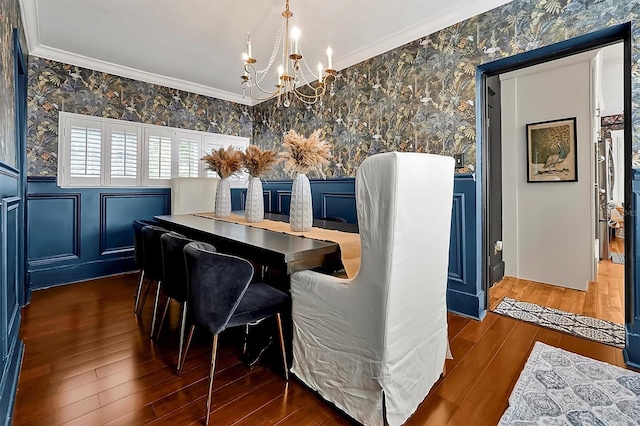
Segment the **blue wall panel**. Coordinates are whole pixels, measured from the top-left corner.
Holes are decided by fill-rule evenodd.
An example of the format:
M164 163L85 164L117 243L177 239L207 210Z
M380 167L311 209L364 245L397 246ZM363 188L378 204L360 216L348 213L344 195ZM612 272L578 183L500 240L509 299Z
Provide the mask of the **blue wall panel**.
M355 193L321 192L321 212L320 217L340 217L346 220L350 223L357 223Z
M472 175L455 175L452 213L448 287L447 296L448 310L474 318L483 318L485 311L485 295L476 271L476 183ZM355 199L355 178L350 178L325 180L317 179L310 180L313 202L314 218L327 217L343 217L350 223L357 223ZM263 182L264 191L271 194L271 211L288 215L292 181L279 180ZM232 189L232 210L244 210L245 189ZM267 203L264 210L269 211Z
M100 195L101 212L100 223L100 251L101 255L116 253L132 252L133 241L132 222L137 219L150 219L160 211L165 211L168 200L169 193L152 193L137 192L133 193L118 193L112 194L104 193Z
M79 240L80 234L79 230L80 224L80 194L28 194L28 220L29 238L28 242L29 252L29 260L34 263L45 263L52 261L66 259L75 259L79 257L80 244Z
M28 187L29 210L28 217L28 250L30 289L38 289L134 270L131 223L135 219L150 219L154 216L170 213L170 188L59 188L54 178L29 178Z
M170 190L162 188L134 188L130 189L80 188L69 189L59 188L53 179L32 178L29 182L29 258L30 288L37 289L127 271L134 269L132 258L132 239L131 222L135 219L170 213ZM448 294L448 309L478 319L484 312L484 293L476 274L475 181L471 175L456 175L454 183L454 199L452 212ZM311 180L314 217L338 216L356 224L355 199L355 178L329 180ZM265 210L289 214L291 181L264 181ZM244 209L246 189L232 189L232 207L237 210Z

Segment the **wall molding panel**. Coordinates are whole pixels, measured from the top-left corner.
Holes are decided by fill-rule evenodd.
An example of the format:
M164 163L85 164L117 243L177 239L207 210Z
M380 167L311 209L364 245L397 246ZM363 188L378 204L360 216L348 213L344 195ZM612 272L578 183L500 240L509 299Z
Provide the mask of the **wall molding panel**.
M8 335L17 335L20 315L20 303L18 299L18 295L20 291L18 287L21 283L18 282L19 275L18 271L19 233L18 235L20 197L15 196L2 199L0 214L0 246L1 256L0 263L2 270L0 277L2 289L2 296L5 314L2 317L2 324L3 330L6 330ZM5 346L3 349L3 358L9 355L9 348Z
M157 215L170 214L170 188L59 188L54 178L30 178L28 182L29 215L28 220L28 266L29 286L33 290L131 271L135 269L133 258L133 235L131 225L134 219L150 219ZM41 237L46 231L46 238Z
M100 193L100 231L99 235L100 255L128 253L133 256L133 247L131 223L140 216L147 216L149 205L154 201L158 208L170 206L170 192L157 192ZM120 238L114 238L115 233L121 233ZM151 206L151 212L158 211Z
M81 193L39 193L28 195L27 201L29 205L29 222L34 221L41 225L43 229L34 229L33 237L39 239L38 243L31 240L29 246L36 244L40 246L45 246L45 250L51 252L44 254L39 254L44 252L29 253L28 260L30 266L43 265L56 262L76 260L80 258L81 234ZM66 226L53 229L49 227L49 218L52 224L59 220L58 215L64 218ZM49 239L45 242L41 241L44 236L57 240L59 244L47 244ZM67 200L70 205L63 210L59 209L63 203L55 202ZM29 225L32 229L37 225L34 223ZM60 247L64 241L66 247Z
M321 195L322 202L321 217L342 217L349 222L356 222L356 216L348 217L343 216L347 212L356 212L356 201L355 192L349 193L327 192L322 192ZM349 205L353 203L352 207ZM347 208L347 206L351 207Z
M465 237L466 237L464 210L465 198L465 194L454 194L453 199L452 213L451 240L452 244L450 248L449 273L449 283L453 285L458 284L462 286L466 285L465 280L466 272L465 263L463 262L466 245Z

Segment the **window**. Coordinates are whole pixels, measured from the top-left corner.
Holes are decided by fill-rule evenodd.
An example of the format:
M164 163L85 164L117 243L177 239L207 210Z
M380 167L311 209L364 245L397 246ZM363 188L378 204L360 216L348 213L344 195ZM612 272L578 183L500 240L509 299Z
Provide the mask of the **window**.
M200 173L201 143L201 138L188 137L190 135L178 135L178 177L198 177Z
M61 112L59 122L59 151L58 182L59 186L169 186L171 177L216 177L215 173L207 170L201 159L203 155L214 149L231 145L242 150L250 143L247 138L135 123L125 121ZM232 186L246 186L246 176L233 179Z

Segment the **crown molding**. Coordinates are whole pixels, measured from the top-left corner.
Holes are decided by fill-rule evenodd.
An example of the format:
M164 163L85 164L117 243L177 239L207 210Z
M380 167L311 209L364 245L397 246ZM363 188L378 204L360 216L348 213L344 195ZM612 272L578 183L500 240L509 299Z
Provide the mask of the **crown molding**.
M40 57L115 75L204 95L244 105L252 106L262 103L249 98L244 98L238 94L217 89L212 87L167 76L156 74L77 54L41 44L37 0L19 0L22 19L26 35L29 54ZM403 45L414 41L461 21L460 15L454 12L433 15L417 24L408 27L383 39L372 43L345 56L336 58L335 68L341 70L389 51ZM493 8L508 3L513 0L490 0L484 1L471 2L466 9L465 16L475 16Z
M19 0L20 4L21 14L27 40L28 50L30 55L111 74L123 77L207 96L244 105L252 106L254 102L237 94L221 90L211 87L175 78L152 73L77 54L41 44L37 0Z
M149 83L217 98L223 100L251 106L252 104L249 99L243 99L241 95L220 90L207 86L171 77L156 74L112 63L54 48L47 46L39 45L30 51L30 55L52 60L119 76Z
M349 67L387 52L404 45L418 40L450 26L493 9L510 2L514 0L495 0L490 2L489 8L485 2L475 2L469 5L466 11L467 18L461 18L459 14L453 12L445 13L438 15L432 15L428 18L416 24L407 27L396 33L374 42L343 57L336 58L335 63L335 69L342 70Z

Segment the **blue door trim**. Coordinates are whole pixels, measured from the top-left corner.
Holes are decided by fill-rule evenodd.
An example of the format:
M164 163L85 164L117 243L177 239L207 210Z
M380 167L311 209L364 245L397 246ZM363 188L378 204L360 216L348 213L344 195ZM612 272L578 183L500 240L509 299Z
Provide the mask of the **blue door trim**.
M636 279L636 268L640 266L636 253L640 243L636 237L636 230L639 225L637 210L640 199L640 183L634 179L635 174L632 165L632 131L631 42L632 30L631 23L627 22L568 40L478 66L476 74L476 130L477 149L476 168L478 175L477 195L478 203L476 217L478 225L477 244L477 268L479 275L479 284L484 290L488 299L488 261L487 250L489 246L488 229L486 217L488 195L488 170L491 166L488 162L488 146L483 142L487 139L485 90L487 77L527 67L621 42L624 42L624 110L625 202L625 296L626 345L624 351L625 363L640 368L640 316L638 310L640 303L640 283ZM488 302L485 298L484 309Z

